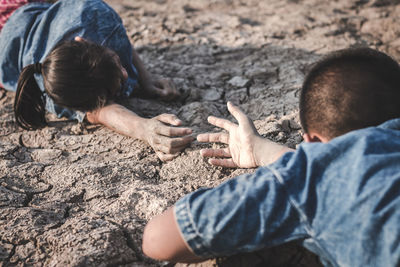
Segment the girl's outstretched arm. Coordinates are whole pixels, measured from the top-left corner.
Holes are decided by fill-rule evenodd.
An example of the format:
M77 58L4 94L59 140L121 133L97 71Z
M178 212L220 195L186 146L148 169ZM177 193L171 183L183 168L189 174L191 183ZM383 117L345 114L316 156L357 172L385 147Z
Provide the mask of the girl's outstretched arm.
M175 127L181 125L182 123L174 114L162 114L150 119L142 118L130 110L119 104L112 103L108 105L86 114L88 121L93 124L102 124L111 129L121 134L142 140L148 143L155 151L158 157L163 161L172 160L188 145L195 139L190 135L193 131L189 128Z

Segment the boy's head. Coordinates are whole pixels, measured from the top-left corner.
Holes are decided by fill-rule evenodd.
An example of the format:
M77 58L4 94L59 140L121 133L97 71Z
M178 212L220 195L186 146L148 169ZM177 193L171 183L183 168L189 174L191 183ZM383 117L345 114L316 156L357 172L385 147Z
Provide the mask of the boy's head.
M393 118L400 117L400 66L395 60L383 53L369 48L351 48L334 52L328 55L314 65L306 77L301 90L300 103L300 119L305 134L316 133L328 140L354 130L377 125Z

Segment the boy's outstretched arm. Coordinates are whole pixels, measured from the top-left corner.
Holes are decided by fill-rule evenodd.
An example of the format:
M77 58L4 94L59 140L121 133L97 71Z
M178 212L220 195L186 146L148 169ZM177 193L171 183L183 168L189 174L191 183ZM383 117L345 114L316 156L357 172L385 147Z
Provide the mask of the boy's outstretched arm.
M188 144L192 142L194 138L190 135L193 131L189 128L174 127L176 126L180 126L182 122L173 114L162 114L150 119L142 118L130 110L119 104L112 103L92 112L88 112L86 115L88 121L93 124L102 124L111 129L121 134L142 140L148 143L155 151L158 157L163 161L171 160L177 156L179 152L183 150Z
M162 261L179 262L185 262L187 263L204 261L205 259L197 256L191 251L186 243L183 239L174 217L174 207L171 207L163 213L150 220L144 229L142 245L143 253L149 257Z
M268 140L261 137L256 130L252 121L236 106L228 101L227 106L229 111L238 122L238 125L230 121L212 116L208 117L208 123L224 129L228 132L211 133L201 134L196 137L199 142L219 142L230 146L223 149L202 149L200 152L203 157L212 157L209 161L209 163L216 166L248 168L254 168L272 163L285 153L294 150L287 147Z

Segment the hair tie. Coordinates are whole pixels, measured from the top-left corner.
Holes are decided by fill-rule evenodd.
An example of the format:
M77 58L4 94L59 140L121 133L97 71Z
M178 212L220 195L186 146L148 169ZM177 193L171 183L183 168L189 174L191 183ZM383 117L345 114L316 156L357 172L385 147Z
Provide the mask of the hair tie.
M34 63L33 65L34 69L34 73L36 73L41 74L42 68L42 64L40 63Z

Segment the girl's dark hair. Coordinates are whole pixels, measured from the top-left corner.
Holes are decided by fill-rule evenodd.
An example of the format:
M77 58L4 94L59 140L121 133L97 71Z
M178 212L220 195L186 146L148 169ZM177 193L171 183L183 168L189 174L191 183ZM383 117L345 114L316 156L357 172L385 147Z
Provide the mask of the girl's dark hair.
M24 67L19 77L14 104L14 110L16 121L22 128L30 130L40 128L46 126L45 111L45 105L46 99L43 93L40 89L34 77L35 72L40 72L43 78L44 87L47 94L53 101L57 105L68 108L85 112L94 110L105 105L106 102L114 97L116 91L120 86L123 76L116 54L104 47L94 43L86 41L64 41L57 45L44 60L42 64L32 64Z
M400 117L400 66L394 59L383 53L369 48L359 47L340 50L331 53L315 64L306 77L302 87L300 98L300 118L303 129L307 134L311 130L316 131L330 139L344 134L350 131L372 126L376 126L390 119Z

